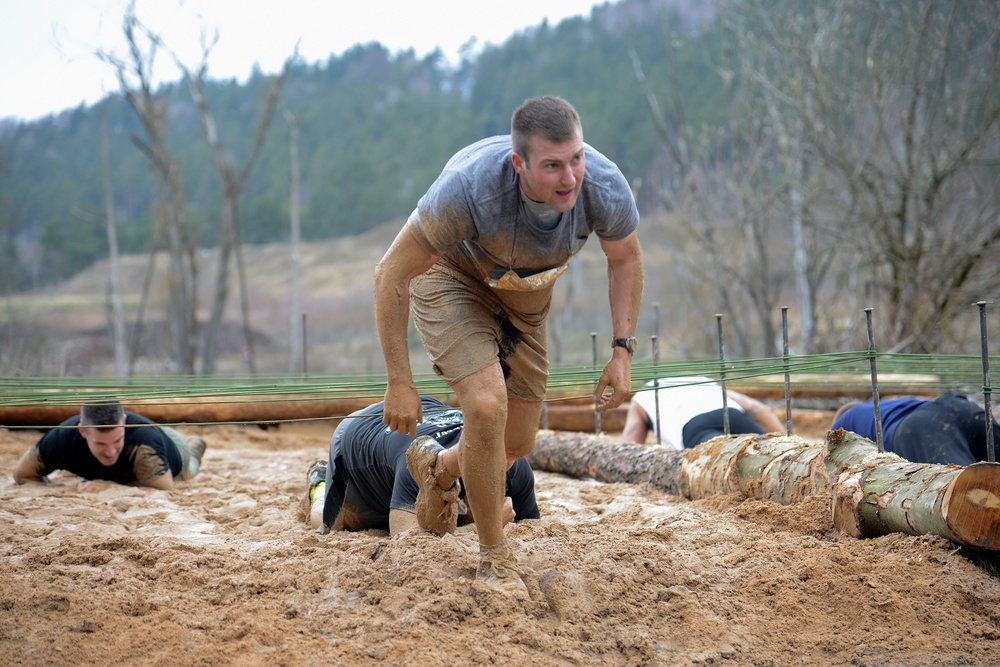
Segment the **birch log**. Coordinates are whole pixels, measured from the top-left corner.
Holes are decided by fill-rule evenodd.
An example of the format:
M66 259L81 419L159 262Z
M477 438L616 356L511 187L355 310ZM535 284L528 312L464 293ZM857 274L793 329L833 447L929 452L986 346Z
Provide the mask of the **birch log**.
M971 548L989 550L1000 548L1000 463L983 463L961 466L912 463L893 454L878 453L873 444L865 454L857 441L868 442L852 433L847 433L844 444L862 454L860 460L852 456L844 456L837 439L839 430L830 433L827 441L833 455L850 464L841 469L833 486L833 518L836 528L842 533L856 537L874 537L895 532L917 535L934 534Z
M840 429L829 432L825 444L810 443L800 438L781 434L721 436L688 450L678 451L668 447L625 443L611 437L568 432L539 431L536 448L528 458L533 468L608 482L646 483L667 492L694 500L718 494L739 493L745 497L792 505L815 493L831 493L834 524L843 533L857 537L872 537L893 532L937 535L972 548L988 550L1000 549L1000 464L983 463L965 467L912 463L891 454L879 454L875 444L853 433Z
M762 435L721 436L691 449L679 451L664 445L648 445L624 442L608 436L571 432L544 431L539 431L535 449L527 458L534 468L607 482L646 483L665 492L693 499L705 498L713 495L738 492L748 497L771 500L785 504L797 502L807 495L828 489L830 480L824 464L825 448L805 441L796 436Z

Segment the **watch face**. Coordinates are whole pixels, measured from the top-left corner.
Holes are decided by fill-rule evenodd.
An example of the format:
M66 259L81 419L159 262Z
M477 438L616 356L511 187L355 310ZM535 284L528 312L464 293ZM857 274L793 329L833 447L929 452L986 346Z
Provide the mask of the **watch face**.
M630 337L626 338L619 338L613 339L613 347L622 347L626 349L631 353L635 352L638 346L638 340L634 337Z

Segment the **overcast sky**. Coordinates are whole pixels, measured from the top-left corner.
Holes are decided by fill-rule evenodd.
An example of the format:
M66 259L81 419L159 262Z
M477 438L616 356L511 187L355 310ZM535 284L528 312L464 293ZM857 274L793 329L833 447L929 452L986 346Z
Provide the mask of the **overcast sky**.
M393 53L412 48L421 56L439 47L454 64L458 62L460 48L474 38L476 53L486 44L501 44L506 38L547 18L553 26L569 16L589 16L593 6L606 3L593 0L314 0L137 0L137 17L165 40L189 68L199 64L201 34L219 30L219 41L209 58L209 78L245 80L256 62L265 73L276 72L299 43L299 53L307 63L324 62L331 54L340 55L352 45L378 41ZM30 120L85 103L91 105L118 88L111 68L94 55L96 51L124 54L121 20L129 0L0 0L0 118L14 117ZM159 82L178 80L180 76L169 57L163 54L156 59L154 73Z

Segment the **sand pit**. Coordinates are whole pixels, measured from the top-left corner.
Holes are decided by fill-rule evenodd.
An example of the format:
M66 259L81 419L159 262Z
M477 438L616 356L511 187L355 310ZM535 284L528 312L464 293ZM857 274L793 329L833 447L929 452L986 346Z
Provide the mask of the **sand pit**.
M53 475L65 487L15 486L9 471L39 433L0 429L0 664L7 665L555 665L1000 665L1000 577L943 538L896 535L858 541L835 534L825 496L792 508L727 496L694 503L641 487L603 484L538 472L537 489L543 519L507 528L526 576L531 599L522 602L473 583L478 551L473 533L440 538L414 531L391 539L382 533L316 535L295 518L309 460L324 456L332 426L315 424L265 430L240 426L180 428L203 435L210 444L201 476L171 492L115 488L89 495L76 494L72 475Z

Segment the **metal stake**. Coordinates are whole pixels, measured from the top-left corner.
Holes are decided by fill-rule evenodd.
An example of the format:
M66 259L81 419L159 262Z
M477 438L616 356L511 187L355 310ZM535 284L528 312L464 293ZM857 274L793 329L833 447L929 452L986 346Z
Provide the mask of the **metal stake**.
M884 453L884 446L877 377L875 350L872 322L872 315L873 307L863 309L866 314L869 347L871 375L876 432L878 451Z
M987 452L988 462L992 463L996 461L995 456L995 449L991 403L991 382L990 378L986 310L987 301L981 301L976 303L980 311L980 319L983 377L983 388L986 430Z
M653 364L654 376L653 385L654 389L655 429L656 443L661 445L660 422L660 417L659 402L660 398L658 393L659 383L658 360L659 360L658 339L656 334L651 337L651 346L653 358Z
M307 316L304 311L302 314L302 371L304 376L307 372L307 329L306 324Z
M722 393L723 411L723 419L724 433L730 436L730 428L728 406L728 400L726 388L725 358L722 320L723 314L716 314L718 335L720 366L720 380Z
M596 369L598 365L597 338L597 332L591 332L592 344L592 356L594 369ZM600 413L595 404L595 433L598 434L601 432L601 418ZM597 397L598 401L601 397ZM598 385L600 381L598 378Z
M788 306L781 306L782 316L783 348L784 382L785 399L786 415L786 435L791 436L793 431L792 426L792 416L790 386L789 358L788 329L787 314Z

